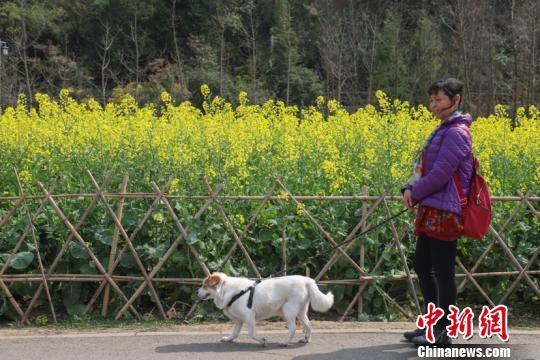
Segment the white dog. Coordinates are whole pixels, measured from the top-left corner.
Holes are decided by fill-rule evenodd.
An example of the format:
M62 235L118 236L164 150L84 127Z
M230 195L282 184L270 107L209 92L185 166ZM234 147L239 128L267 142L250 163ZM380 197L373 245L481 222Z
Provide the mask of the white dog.
M213 299L216 306L224 311L225 315L236 322L231 335L221 338L225 342L231 342L238 337L243 323L247 323L249 336L260 343L266 346L266 340L256 334L255 327L256 321L274 316L281 315L287 323L288 334L280 344L287 347L296 332L296 321L297 317L304 325L304 338L299 341L306 343L310 341L312 329L307 314L310 302L313 310L320 312L327 312L333 304L334 297L332 293L323 294L319 289L313 279L302 276L288 276L266 279L259 283L245 278L230 277L222 273L215 272L204 279L202 287L198 289L198 297L202 300Z

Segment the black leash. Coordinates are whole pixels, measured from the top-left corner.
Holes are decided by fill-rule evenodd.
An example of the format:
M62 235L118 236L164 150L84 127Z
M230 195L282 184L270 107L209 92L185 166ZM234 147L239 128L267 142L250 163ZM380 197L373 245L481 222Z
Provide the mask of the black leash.
M320 256L320 252L316 252L318 253L304 260L304 262L298 264L287 269L284 269L273 274L265 278L260 278L256 280L254 284L235 295L231 299L227 305L226 308L230 306L238 299L246 293L250 292L248 303L248 308L251 309L252 308L253 298L255 287L258 284L262 281L268 279L278 277L286 272L303 266L310 260ZM390 221L398 217L410 209L406 208L401 211L395 214L381 222L365 230L359 234L348 240L346 240L332 247L330 250L334 250L343 246L353 241L369 232ZM188 318L194 310L197 304L201 301L197 300L192 307L188 314L184 317L184 322L186 322ZM413 203L413 207L417 204L415 203L417 202Z
M330 250L331 251L341 247L353 241L369 232L390 221L398 217L410 209L407 208L395 214L381 222L365 230L359 234L348 240L346 240L332 247ZM318 251L317 254L307 258L301 263L291 267L287 269L284 269L273 274L267 277L259 280L271 278L278 277L286 272L303 266L309 261L321 255Z

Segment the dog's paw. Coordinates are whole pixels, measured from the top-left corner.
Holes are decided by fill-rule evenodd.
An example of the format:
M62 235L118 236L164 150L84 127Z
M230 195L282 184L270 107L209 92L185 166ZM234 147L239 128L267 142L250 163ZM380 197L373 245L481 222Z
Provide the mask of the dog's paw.
M303 338L302 338L297 342L302 343L308 343L311 341L307 338L305 337Z
M287 341L288 342L281 342L278 344L282 347L286 347L290 345L291 344Z
M221 342L228 343L233 342L234 338L235 337L228 336L224 336L223 338L222 336Z
M264 347L268 346L267 345L267 340L264 338L262 338L260 342L260 344Z

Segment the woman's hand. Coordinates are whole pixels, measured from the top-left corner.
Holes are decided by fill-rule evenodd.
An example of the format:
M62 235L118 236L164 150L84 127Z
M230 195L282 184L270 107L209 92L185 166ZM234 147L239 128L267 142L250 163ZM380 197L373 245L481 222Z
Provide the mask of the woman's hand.
M413 210L413 205L412 192L410 189L406 189L404 192L403 197L403 202L406 207L411 210Z

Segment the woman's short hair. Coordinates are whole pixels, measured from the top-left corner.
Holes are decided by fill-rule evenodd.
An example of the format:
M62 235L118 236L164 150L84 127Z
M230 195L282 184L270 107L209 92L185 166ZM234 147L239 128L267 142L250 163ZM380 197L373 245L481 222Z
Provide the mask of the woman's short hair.
M435 81L428 89L428 94L429 96L437 94L439 91L443 91L452 101L457 94L462 98L463 94L463 84L460 80L453 78L446 78L448 79L443 79Z

